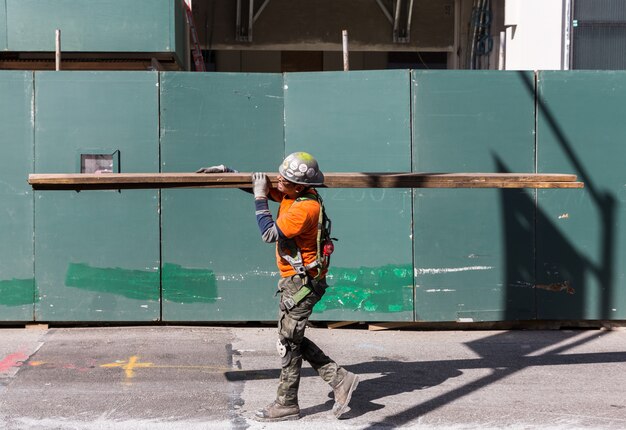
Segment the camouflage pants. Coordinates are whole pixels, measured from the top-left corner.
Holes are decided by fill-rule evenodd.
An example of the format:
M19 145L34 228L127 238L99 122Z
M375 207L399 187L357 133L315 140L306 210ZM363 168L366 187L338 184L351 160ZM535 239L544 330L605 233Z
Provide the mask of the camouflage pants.
M329 383L333 388L341 381L347 372L332 360L316 345L304 336L306 326L314 306L322 298L313 292L290 310L281 310L279 314L278 327L279 338L286 344L288 352L282 361L282 367L277 394L277 402L285 406L298 405L298 391L300 380L300 375L303 358L315 369L325 382ZM281 302L287 298L293 296L302 286L304 280L297 275L290 278L281 278L278 285L281 295ZM321 281L323 286L325 287L325 281Z

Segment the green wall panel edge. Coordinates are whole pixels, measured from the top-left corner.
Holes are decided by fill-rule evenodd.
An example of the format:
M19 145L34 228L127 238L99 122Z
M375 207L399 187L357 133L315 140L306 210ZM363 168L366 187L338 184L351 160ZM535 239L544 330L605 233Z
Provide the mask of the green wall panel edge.
M468 322L530 319L534 318L534 190L456 189L414 189L415 291L415 319L419 321L455 321ZM417 172L534 172L534 78L532 72L412 71L413 170Z
M0 71L0 128L2 132L0 139L0 147L2 151L0 158L0 196L2 203L0 210L0 275L0 321L33 321L34 315L33 201L33 192L25 180L27 172L32 170L34 156L33 149L33 73L22 71Z
M264 321L276 319L277 313L276 285L278 280L273 244L262 243L255 219L253 196L236 189L181 189L162 191L163 321ZM240 171L275 171L283 156L283 83L281 74L247 74L163 72L161 76L161 131L160 138L162 172L192 172L204 166L224 164Z
M626 319L626 230L624 226L626 219L625 177L623 165L626 124L623 119L623 108L626 97L626 73L599 71L563 71L559 72L538 72L538 168L540 172L553 171L576 174L585 184L584 190L542 190L539 194L537 284L542 287L538 292L539 318L546 319L607 320Z
M183 0L175 0L170 3L170 45L171 49L178 64L184 69L186 66L187 39L186 35L187 31L185 11L183 4Z

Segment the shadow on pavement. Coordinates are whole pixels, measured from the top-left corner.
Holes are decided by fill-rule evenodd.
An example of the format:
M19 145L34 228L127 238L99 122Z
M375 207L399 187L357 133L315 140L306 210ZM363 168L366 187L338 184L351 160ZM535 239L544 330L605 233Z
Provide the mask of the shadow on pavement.
M472 382L457 386L445 393L422 402L417 395L415 405L397 414L390 416L379 422L372 423L368 428L392 427L405 424L525 369L536 366L556 366L578 364L626 363L626 352L610 352L590 353L568 352L608 333L595 331L565 331L551 332L545 338L537 339L529 332L516 333L507 331L466 343L477 357L471 358L418 361L400 361L383 357L376 357L371 361L345 366L348 370L363 376L350 404L351 410L341 418L350 419L386 407L378 400L397 395L426 389L439 385L452 378L456 378L471 369L489 369L489 374ZM279 379L279 370L260 369L225 372L228 381L243 381L265 379ZM330 390L329 400L323 404L302 409L303 416L331 410L333 402ZM302 377L316 377L314 370L307 367L302 370ZM379 375L369 379L364 375Z

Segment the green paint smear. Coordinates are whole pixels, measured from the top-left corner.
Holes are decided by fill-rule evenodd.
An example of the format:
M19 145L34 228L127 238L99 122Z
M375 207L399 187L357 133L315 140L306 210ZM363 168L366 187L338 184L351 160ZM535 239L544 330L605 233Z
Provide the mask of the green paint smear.
M0 305L9 306L15 306L32 305L34 302L34 279L30 278L31 279L13 279L0 281Z
M123 296L131 299L140 300L159 301L159 275L158 271L152 272L147 271L116 268L97 268L81 263L70 263L66 275L65 285L69 287L110 294Z
M413 312L413 269L411 265L388 265L379 267L343 268L332 268L329 273L329 286L323 298L315 307L316 313L332 310L347 310L386 313ZM123 296L131 299L157 301L158 297L159 273L146 271L115 268L96 268L81 263L69 264L65 286ZM214 303L217 299L217 284L215 272L209 269L189 269L179 265L166 263L163 267L162 280L162 293L164 302L185 303ZM27 304L33 300L31 295Z
M328 279L330 285L322 299L315 307L315 312L319 313L330 310L347 310L388 313L413 311L413 267L409 265L398 266L394 265L389 265L373 268L363 267L355 269L345 268L330 268Z
M131 299L140 300L159 301L158 287L160 282L159 273L146 271L115 268L97 268L81 263L71 263L68 267L65 284L66 286L91 291L123 296ZM210 303L216 301L217 295L217 285L214 271L206 269L189 269L173 264L163 264L163 300L180 303Z
M166 263L163 267L163 300L184 304L185 303L214 303L217 299L217 283L214 271L207 269L189 269L178 265Z

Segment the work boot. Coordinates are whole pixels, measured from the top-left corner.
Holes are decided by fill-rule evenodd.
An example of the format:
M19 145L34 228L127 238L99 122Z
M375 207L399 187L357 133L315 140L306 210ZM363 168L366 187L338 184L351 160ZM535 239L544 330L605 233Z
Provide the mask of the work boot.
M332 411L336 418L339 418L347 410L353 391L357 388L359 381L359 376L348 371L347 373L340 383L335 387L333 389L335 402Z
M300 410L298 405L288 406L283 406L275 401L263 409L256 411L255 415L255 419L259 421L271 422L292 420L296 420L300 418Z

